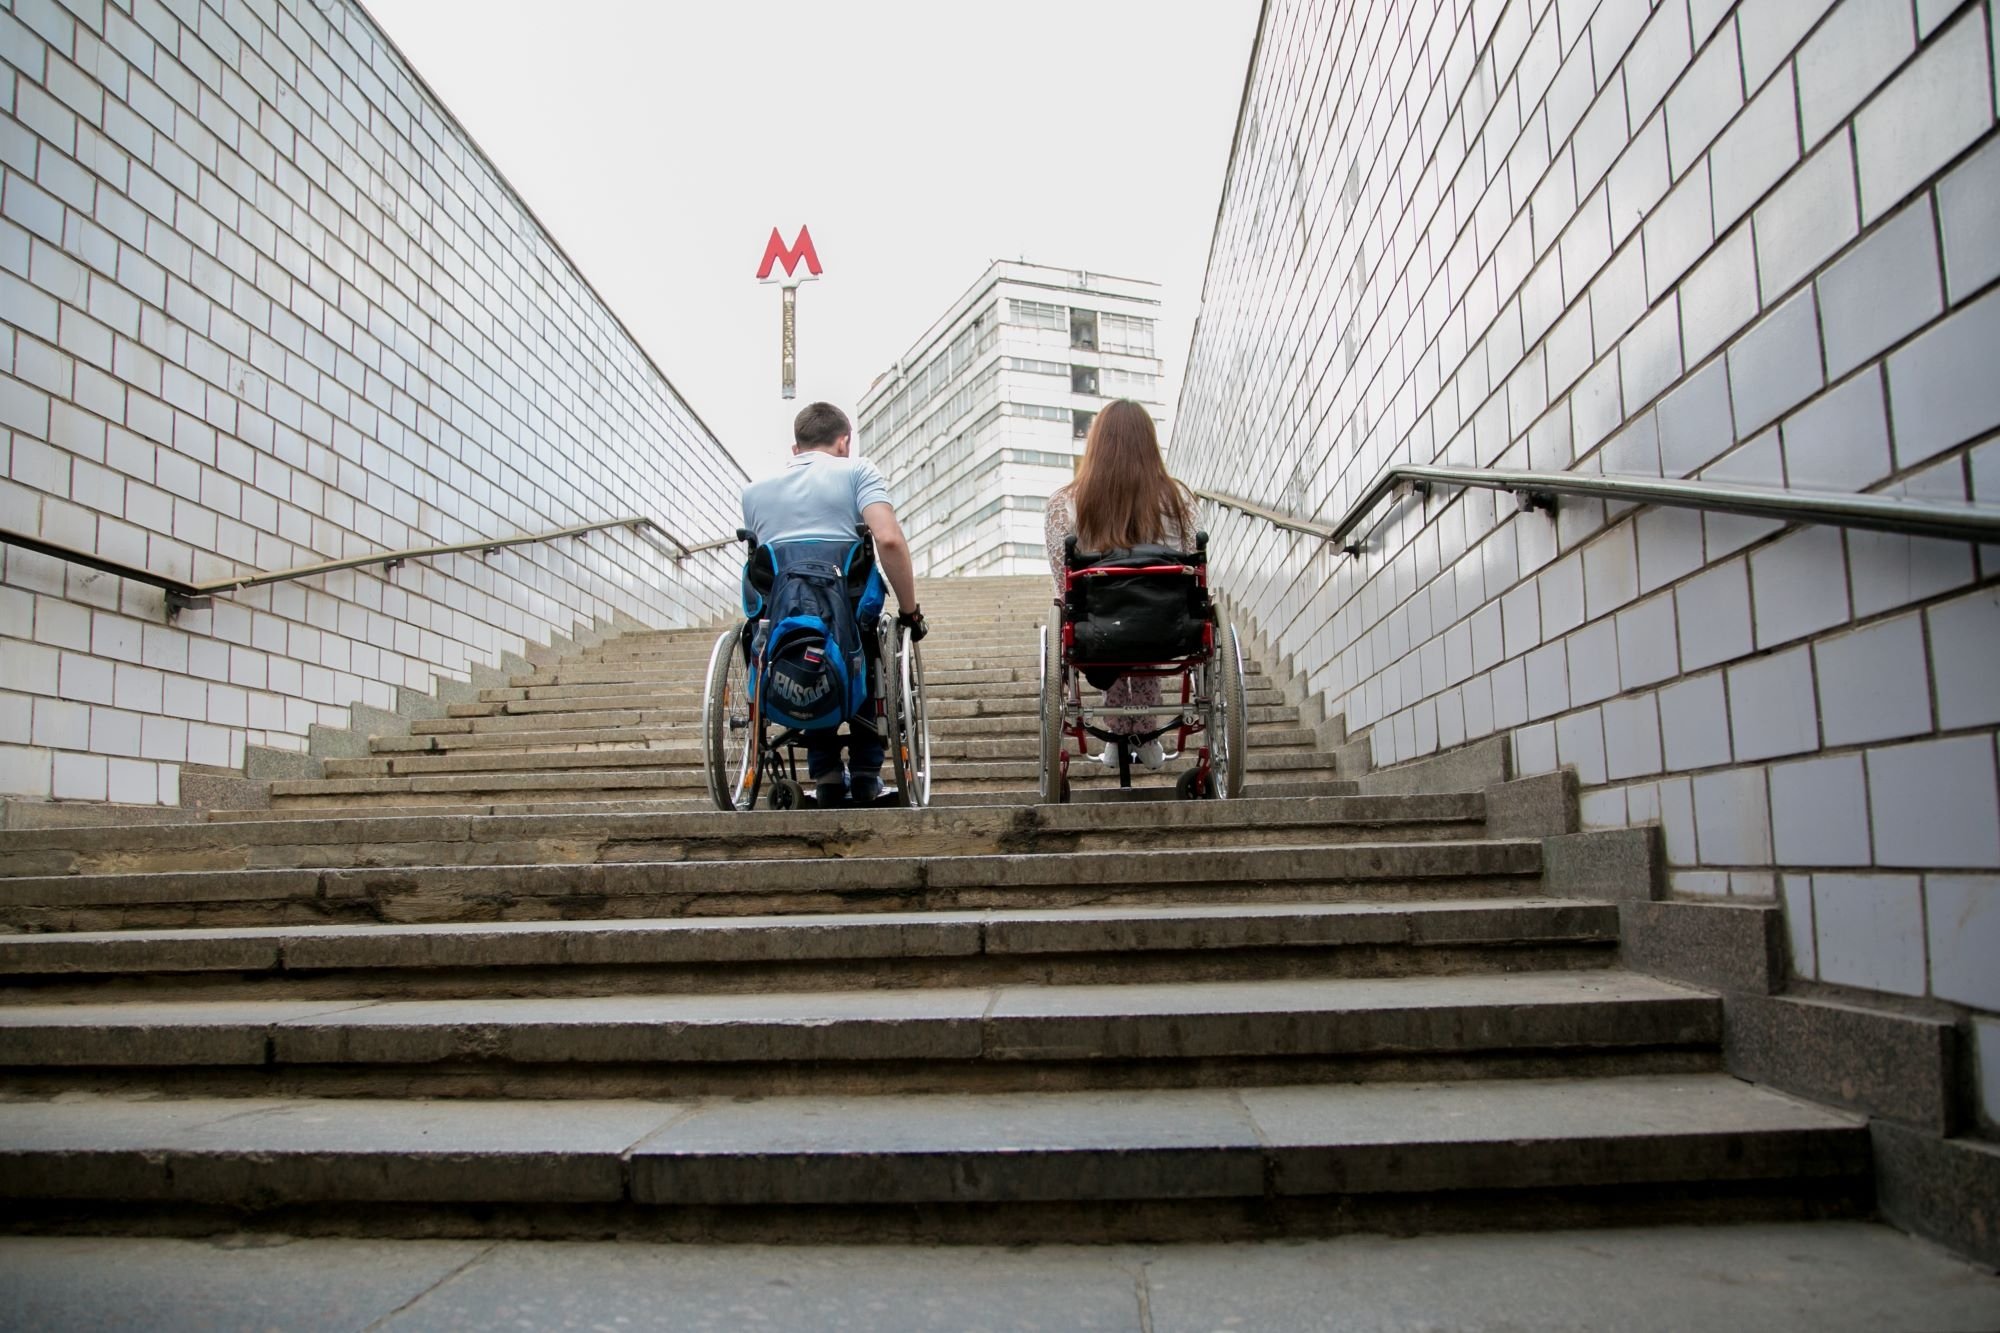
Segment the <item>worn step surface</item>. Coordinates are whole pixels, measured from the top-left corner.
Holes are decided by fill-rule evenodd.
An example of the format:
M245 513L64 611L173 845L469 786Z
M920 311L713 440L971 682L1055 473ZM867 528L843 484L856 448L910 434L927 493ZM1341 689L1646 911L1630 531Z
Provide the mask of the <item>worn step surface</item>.
M932 1238L1037 1238L1079 1230L1117 1235L1235 1234L1305 1223L1313 1230L1404 1227L1423 1217L1464 1226L1505 1225L1528 1207L1549 1215L1616 1216L1637 1204L1689 1221L1754 1212L1810 1216L1853 1211L1867 1203L1868 1136L1858 1121L1711 1074L1603 1078L1090 1092L573 1101L555 1115L536 1103L325 1099L126 1099L76 1094L60 1104L0 1103L0 1154L17 1208L93 1205L138 1216L164 1205L220 1204L244 1214L326 1206L418 1206L442 1230L518 1232L517 1216L436 1211L436 1205L522 1205L536 1209L546 1235L644 1216L691 1234L794 1239L827 1227L895 1232L883 1209L916 1207Z
M426 1065L455 1061L559 1066L753 1064L816 1062L978 1062L1008 1067L1054 1062L1453 1055L1715 1046L1720 1036L1721 1002L1710 995L1625 972L1591 972L939 989L379 1001L209 1000L0 1005L0 1065L16 1071L63 1066L107 1068L217 1066Z
M641 920L57 932L0 937L0 972L11 981L0 1006L74 997L156 999L173 980L208 993L366 996L405 992L470 995L601 992L795 990L802 975L852 987L924 986L950 976L964 985L985 978L1027 981L1192 980L1229 974L1325 976L1524 969L1608 963L1619 920L1611 904L1535 899L1412 903L1176 904L1148 907Z
M339 920L419 921L760 914L774 912L926 910L1157 901L1197 894L1211 901L1444 899L1491 895L1534 896L1542 860L1539 842L1505 839L990 855L550 864L235 870L20 876L0 880L0 924L36 931Z
M684 812L621 812L609 808L546 814L373 814L142 827L0 831L0 877L251 869L698 860L757 860L781 857L1049 852L1431 840L1481 836L1486 804L1481 792L1405 796L1304 795L1223 802L1147 801L1108 805L954 806L925 810L805 811L726 814L708 808Z

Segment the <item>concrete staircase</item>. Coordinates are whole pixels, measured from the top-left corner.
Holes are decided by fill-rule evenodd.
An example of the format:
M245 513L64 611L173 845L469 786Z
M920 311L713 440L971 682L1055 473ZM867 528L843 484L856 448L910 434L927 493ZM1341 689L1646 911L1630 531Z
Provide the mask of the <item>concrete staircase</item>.
M934 809L727 814L704 808L695 711L710 632L632 636L517 682L319 781L277 783L272 809L178 826L0 832L0 1189L14 1227L219 1230L247 1225L339 1233L1028 1240L1181 1237L1841 1215L1870 1207L1869 1142L1863 1121L1733 1080L1721 1071L1722 1002L1712 993L1628 970L1622 923L1650 891L1618 857L1577 856L1563 787L1546 778L1439 794L1379 794L1342 780L1272 681L1252 675L1251 798L1227 803L1130 798L1035 806L1035 641L1042 581L966 580L924 594L937 630L926 645L941 804ZM1171 769L1139 795L1170 796Z
M704 678L717 629L628 635L482 694L478 702L450 706L448 718L412 722L409 736L375 737L368 758L327 760L324 778L280 781L271 785L271 811L279 817L336 809L543 813L586 803L593 810L709 810L699 744ZM936 767L935 801L942 804L1031 801L1038 786L1039 628L1052 609L1049 582L1041 578L1004 578L928 588L919 593L937 632L923 644ZM1334 756L1315 749L1314 733L1255 663L1248 663L1249 783L1295 792L1333 792ZM1072 769L1074 789L1083 796L1117 786L1114 773L1097 765ZM1137 786L1169 795L1176 771L1142 777ZM220 817L238 820L253 813L233 810Z

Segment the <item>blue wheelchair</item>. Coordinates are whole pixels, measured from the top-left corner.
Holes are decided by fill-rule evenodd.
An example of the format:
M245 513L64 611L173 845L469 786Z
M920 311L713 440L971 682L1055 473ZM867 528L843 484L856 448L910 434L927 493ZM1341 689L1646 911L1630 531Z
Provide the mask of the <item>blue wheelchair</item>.
M743 622L721 633L711 651L702 714L702 750L710 798L721 811L751 811L762 793L768 809L811 809L816 801L801 776L801 753L811 736L840 727L868 729L883 742L894 778L874 804L907 807L928 806L931 790L931 749L923 690L920 646L893 616L883 615L884 589L866 526L852 540L795 540L761 544L747 531L738 530L748 549L742 579ZM831 622L815 643L811 625L820 620ZM818 616L797 615L801 605L814 605ZM786 604L773 606L774 592Z

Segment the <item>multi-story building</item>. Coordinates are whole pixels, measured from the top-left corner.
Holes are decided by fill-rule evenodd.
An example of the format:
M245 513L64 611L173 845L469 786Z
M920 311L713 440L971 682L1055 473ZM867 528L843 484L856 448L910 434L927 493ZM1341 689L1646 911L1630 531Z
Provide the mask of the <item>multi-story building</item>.
M1156 353L1159 288L1156 283L999 260L863 395L858 409L858 448L889 475L920 574L1020 574L1045 569L1042 512L1048 495L1071 479L1092 419L1104 402L1123 397L1143 403L1163 429L1162 364Z

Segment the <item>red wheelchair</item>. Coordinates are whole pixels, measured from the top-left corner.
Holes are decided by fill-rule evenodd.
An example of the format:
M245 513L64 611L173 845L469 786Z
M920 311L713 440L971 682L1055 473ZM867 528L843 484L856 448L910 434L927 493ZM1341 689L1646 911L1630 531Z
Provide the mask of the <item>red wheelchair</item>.
M1247 706L1241 652L1234 630L1222 620L1208 589L1205 532L1189 553L1155 545L1104 553L1081 552L1073 535L1066 541L1064 586L1052 620L1042 631L1041 799L1049 803L1069 800L1071 759L1088 755L1088 736L1115 748L1120 789L1132 787L1132 760L1146 742L1174 738L1169 761L1193 753L1195 762L1178 777L1177 790L1182 799L1239 798L1243 792ZM1120 677L1155 677L1162 683L1160 704L1116 707L1083 701L1085 682L1104 690ZM1101 725L1116 717L1149 716L1164 724L1139 733L1118 733Z

